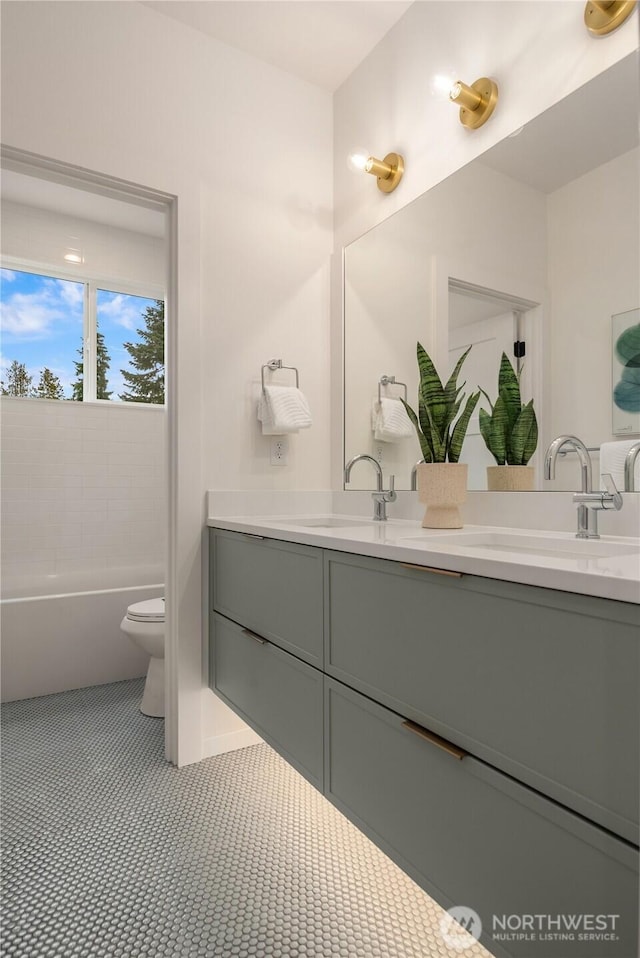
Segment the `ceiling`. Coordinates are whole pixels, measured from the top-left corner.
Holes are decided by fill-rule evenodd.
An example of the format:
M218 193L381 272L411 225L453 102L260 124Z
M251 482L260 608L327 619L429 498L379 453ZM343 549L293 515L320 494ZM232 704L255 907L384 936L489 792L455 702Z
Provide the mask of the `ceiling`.
M403 0L313 0L142 0L144 5L326 90L333 93L379 42L412 4Z

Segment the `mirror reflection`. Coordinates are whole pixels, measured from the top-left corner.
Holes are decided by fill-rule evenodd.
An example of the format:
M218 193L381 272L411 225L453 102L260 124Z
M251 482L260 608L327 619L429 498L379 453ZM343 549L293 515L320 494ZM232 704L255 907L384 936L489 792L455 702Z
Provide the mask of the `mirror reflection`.
M591 451L595 477L600 473L600 446L640 435L640 419L614 403L614 389L621 376L615 366L614 317L625 316L629 328L639 304L638 87L637 56L624 59L345 248L345 461L363 452L380 460L385 476L395 474L397 489L410 489L412 467L422 456L417 437L401 421L386 431L378 400L405 398L417 410L418 372L415 343L422 343L445 383L462 353L471 345L460 379L466 394L485 390L470 421L460 460L469 464L469 489L487 489L487 467L496 464L481 432L482 408L489 415L497 397L501 356L505 352L519 378L522 404L533 402L539 428L537 447L531 459L533 489L576 489L580 466L569 450L559 456L555 481L543 479L544 451L553 438L564 433L578 436ZM348 488L370 488L370 477L365 470L353 476ZM637 389L636 375L629 367L623 391Z

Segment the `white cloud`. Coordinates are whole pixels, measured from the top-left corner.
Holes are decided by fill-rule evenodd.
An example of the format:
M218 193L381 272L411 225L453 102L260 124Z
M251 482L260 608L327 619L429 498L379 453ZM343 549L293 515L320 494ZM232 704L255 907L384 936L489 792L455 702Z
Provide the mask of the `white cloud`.
M117 293L112 295L108 300L103 293L100 298L98 309L98 322L103 315L115 324L129 330L135 330L144 325L143 318L143 311L137 297Z
M15 281L17 275L15 271L3 267L0 271L0 277L3 283L4 281L9 283Z
M82 293L79 303L70 302L68 291L62 291L56 280L48 280L43 283L40 289L31 293L14 293L0 304L0 328L2 332L23 339L34 339L45 338L50 332L53 325L59 321L79 320L81 330L82 310Z
M84 286L83 284L62 280L54 280L55 288L58 293L60 300L73 308L82 307L84 299Z

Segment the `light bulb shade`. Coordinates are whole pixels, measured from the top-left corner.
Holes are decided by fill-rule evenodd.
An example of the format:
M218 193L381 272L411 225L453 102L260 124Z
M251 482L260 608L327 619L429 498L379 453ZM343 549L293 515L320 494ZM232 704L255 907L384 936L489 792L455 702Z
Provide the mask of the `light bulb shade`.
M449 98L451 89L456 82L456 71L447 71L432 75L429 88L432 97L445 101Z
M367 171L367 165L370 158L368 151L360 148L356 148L350 152L347 158L347 164L352 171L357 172Z

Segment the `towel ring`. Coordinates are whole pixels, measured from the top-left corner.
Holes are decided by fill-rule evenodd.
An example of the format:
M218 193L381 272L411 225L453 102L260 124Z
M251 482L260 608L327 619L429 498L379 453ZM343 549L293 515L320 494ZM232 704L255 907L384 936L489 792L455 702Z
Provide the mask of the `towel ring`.
M299 373L297 368L283 365L282 359L274 359L265 364L261 368L261 379L262 389L264 392L265 384L264 376L266 368L273 372L279 369L286 369L294 371L296 376L296 388L299 388Z
M396 380L395 376L382 375L378 384L378 402L381 402L381 387L385 387L391 385L395 385L403 387L404 391L404 400L407 401L408 396L406 383L403 383Z

